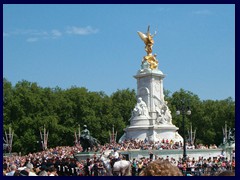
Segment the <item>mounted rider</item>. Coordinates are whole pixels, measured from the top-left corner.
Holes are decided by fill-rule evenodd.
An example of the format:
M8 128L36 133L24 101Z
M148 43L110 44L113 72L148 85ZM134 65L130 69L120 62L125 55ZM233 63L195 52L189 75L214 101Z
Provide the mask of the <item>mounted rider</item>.
M83 128L84 128L81 132L80 139L80 143L83 149L83 153L84 152L92 151L94 147L96 147L98 151L98 144L100 144L100 142L95 138L94 138L90 135L90 131L87 129L87 125L84 125Z
M112 168L114 164L114 163L120 160L120 156L118 151L117 153L117 148L112 149L115 151L113 152L111 158L112 156L111 163Z
M83 129L81 132L81 136L79 137L81 137L85 140L89 140L90 138L90 132L87 128L87 125L85 125L84 124Z
M117 152L117 148L114 148L113 156L116 162L117 161L119 160L119 153Z

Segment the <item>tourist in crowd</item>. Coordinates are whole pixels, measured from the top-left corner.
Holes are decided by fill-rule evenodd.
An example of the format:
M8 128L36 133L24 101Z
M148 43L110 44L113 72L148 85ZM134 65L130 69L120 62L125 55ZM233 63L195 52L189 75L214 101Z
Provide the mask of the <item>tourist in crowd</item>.
M29 172L29 176L37 176L34 170L33 169L33 164L29 162L26 166L25 170Z
M103 162L99 162L98 167L99 176L104 176L104 175L105 171L104 173L105 168L104 167Z
M29 172L25 170L21 170L19 174L19 176L29 176Z
M40 176L48 176L48 173L46 171L42 171L37 175Z
M91 169L91 175L94 176L98 176L98 162L95 160Z
M140 159L137 165L138 172L138 176L144 167L143 161L141 160Z
M58 176L57 171L57 169L53 166L51 166L48 171L48 176Z
M14 164L13 163L10 167L10 172L6 173L6 176L13 176L15 172L17 169L16 165Z
M136 176L137 174L137 166L136 159L134 158L131 164L132 174L132 176Z
M149 157L152 162L153 158L153 154L154 156L153 152L152 147L149 147Z
M102 175L100 176L106 175L107 171L104 163L100 161L98 155L96 154L85 161L78 161L73 155L82 151L81 146L61 146L44 150L44 151L32 153L22 156L13 155L9 157L4 157L3 162L3 175L13 176L16 171L16 175L20 175L20 173L23 169L22 175L26 174L30 176L34 174L36 175L43 176L53 174L61 176L86 176L95 175L93 176ZM206 158L200 157L197 159L191 158L187 158L186 163L184 163L181 158L177 160L172 157L165 156L166 158L155 155L155 160L167 160L175 167L183 171L185 175L192 175L197 176L209 174L215 174L221 171L229 170L231 171L235 171L235 158L228 159L224 156L220 156L215 158ZM137 139L130 139L119 143L107 143L99 147L100 151L103 155L106 152L111 152L112 158L121 159L119 152L130 150L145 150L149 152L154 150L167 149L182 149L181 143L167 139L155 142L149 142ZM132 175L139 175L150 163L154 159L149 155L148 157L136 158L132 164L135 168L132 169ZM203 149L207 146L200 144L195 146L195 149ZM209 148L215 148L215 144L209 146ZM52 167L54 167L56 171L50 172Z
M90 176L90 167L91 163L89 158L87 158L87 160L84 164L84 175L86 176Z

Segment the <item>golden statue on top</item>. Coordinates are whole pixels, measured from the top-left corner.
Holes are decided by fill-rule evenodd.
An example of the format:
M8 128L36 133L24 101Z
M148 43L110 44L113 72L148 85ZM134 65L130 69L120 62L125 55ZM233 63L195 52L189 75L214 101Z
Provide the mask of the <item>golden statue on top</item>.
M139 32L137 32L141 39L144 41L145 45L145 50L147 53L147 54L144 58L142 63L144 63L146 60L150 65L150 67L152 70L157 68L158 66L158 62L156 58L156 54L152 55L152 47L154 43L153 37L157 34L156 33L155 31L154 35L151 35L149 30L150 28L150 26L148 26L148 30L147 33L144 34L144 33L137 31Z

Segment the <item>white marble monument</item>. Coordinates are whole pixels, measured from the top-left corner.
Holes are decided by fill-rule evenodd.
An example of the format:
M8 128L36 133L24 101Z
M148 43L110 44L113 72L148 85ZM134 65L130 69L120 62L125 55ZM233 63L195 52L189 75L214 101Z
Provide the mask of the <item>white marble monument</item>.
M172 119L171 112L168 107L167 103L164 99L163 88L163 79L165 76L158 68L158 62L156 58L156 54L152 55L153 38L155 34L151 35L148 28L148 32L144 34L145 33L137 32L146 45L145 48L147 55L143 57L141 68L134 77L137 79L137 103L133 109L131 118L129 120L131 125L124 129L125 133L120 139L120 142L126 139L135 139L153 141L153 142L160 141L164 139L172 140L175 142L183 142L183 138L177 132L178 128L172 124Z

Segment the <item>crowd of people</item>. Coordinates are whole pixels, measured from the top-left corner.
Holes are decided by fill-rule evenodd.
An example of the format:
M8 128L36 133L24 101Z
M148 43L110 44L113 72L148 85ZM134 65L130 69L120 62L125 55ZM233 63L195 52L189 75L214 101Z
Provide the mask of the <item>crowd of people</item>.
M153 150L173 149L181 149L183 148L183 144L180 140L180 142L174 142L173 140L163 139L162 141L150 142L142 140L136 139L128 139L130 140L126 140L121 143L108 143L99 147L103 150L108 150L113 148L114 147L118 149L119 150L125 151L130 150L149 150L150 147ZM214 144L208 145L199 144L197 145L196 146L189 143L186 143L186 148L189 149L215 149L219 148Z
M100 154L94 154L92 157L85 160L79 160L73 155L82 151L82 147L78 144L75 146L62 146L48 149L44 151L33 153L23 156L18 155L4 156L3 161L3 175L6 176L104 176L108 175L106 167L101 158L106 152L110 152L108 158L117 160L121 160L123 157L120 152L136 149L141 150L147 150L151 149L153 150L168 149L181 148L182 144L172 143L168 140L160 142L150 143L138 140L128 140L121 143L108 143L104 145L100 145L98 149L99 149ZM144 175L143 171L154 161L167 161L172 165L181 171L182 175L189 176L194 176L213 175L227 170L233 172L235 171L235 158L231 159L221 156L214 158L210 158L206 159L200 156L198 159L188 158L185 162L181 159L175 159L172 157L168 157L164 158L155 156L153 158L153 154L149 153L149 157L144 157L137 159L130 160L131 164L131 175L134 176ZM215 144L210 146L197 145L196 148L216 148ZM146 172L145 175L149 175Z

